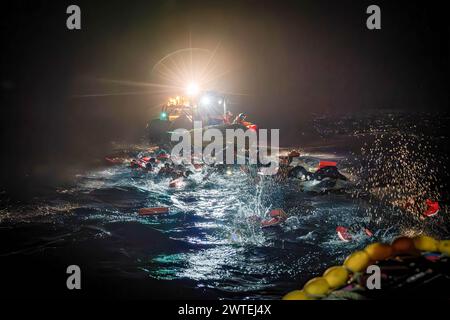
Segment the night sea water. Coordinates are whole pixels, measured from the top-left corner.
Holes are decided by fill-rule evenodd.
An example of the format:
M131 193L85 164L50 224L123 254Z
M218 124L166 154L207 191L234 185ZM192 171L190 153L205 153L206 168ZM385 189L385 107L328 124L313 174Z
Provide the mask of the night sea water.
M320 275L327 267L342 263L348 254L374 241L390 241L398 235L414 235L424 233L440 238L449 236L448 200L447 131L450 117L446 114L383 112L357 116L316 116L308 128L299 128L299 143L285 149L297 148L302 153L298 163L313 171L320 160L337 161L339 170L350 180L343 185L324 183L301 184L296 180L280 181L268 176L256 181L237 167L226 174L213 173L205 181L203 172L197 172L176 188L169 188L169 179L156 179L153 174L130 169L127 164L110 166L103 164L77 174L71 183L50 188L43 194L22 202L10 200L6 191L2 192L0 212L0 258L3 288L14 297L69 297L180 299L279 299L287 292L299 288L310 278ZM269 210L283 208L289 217L281 226L262 229L257 217L264 218ZM72 264L79 265L82 271L82 290L77 292L66 291L66 267ZM442 208L438 216L426 220L419 218L427 198L441 201ZM138 216L138 209L146 207L170 207L170 214L147 217ZM336 226L356 227L357 231L350 242L341 242L336 233ZM137 154L143 147L126 146L127 152ZM374 233L370 238L363 230L363 226Z

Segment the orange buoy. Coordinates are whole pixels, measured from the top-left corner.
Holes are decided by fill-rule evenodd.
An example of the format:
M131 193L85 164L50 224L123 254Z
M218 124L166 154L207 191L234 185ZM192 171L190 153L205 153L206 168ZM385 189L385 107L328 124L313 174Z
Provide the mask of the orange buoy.
M287 215L283 209L274 209L270 211L269 215L272 217L277 217L286 218L287 216Z
M350 234L348 229L342 226L338 226L336 229L339 239L345 242L348 242L352 240L352 238L351 234Z
M139 209L139 215L144 216L157 215L161 214L165 214L169 213L169 208L165 207L154 207L152 208L143 208Z
M416 250L413 239L412 239L408 237L405 237L401 236L403 237L398 237L394 239L391 245L395 254L409 254L414 253L417 251Z
M263 228L275 226L279 225L287 219L287 215L283 209L274 209L269 212L270 219L266 219L261 221L261 227Z
M337 162L331 161L321 161L319 162L319 166L318 170L319 169L330 166L332 167L336 167L337 166Z
M262 220L261 223L261 227L264 228L277 226L281 224L284 220L283 220L279 217L273 217L273 218L266 220Z
M422 214L426 217L432 217L438 214L440 209L439 203L430 199L427 199L426 202L427 208L425 212Z

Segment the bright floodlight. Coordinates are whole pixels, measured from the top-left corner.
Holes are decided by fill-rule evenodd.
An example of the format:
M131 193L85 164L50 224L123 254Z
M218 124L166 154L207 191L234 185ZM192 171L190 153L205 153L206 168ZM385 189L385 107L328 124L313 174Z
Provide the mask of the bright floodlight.
M186 88L186 92L188 96L194 96L198 94L199 92L199 88L197 84L195 83L190 83Z
M211 97L207 95L206 95L202 97L201 100L201 104L205 106L209 106L211 103Z

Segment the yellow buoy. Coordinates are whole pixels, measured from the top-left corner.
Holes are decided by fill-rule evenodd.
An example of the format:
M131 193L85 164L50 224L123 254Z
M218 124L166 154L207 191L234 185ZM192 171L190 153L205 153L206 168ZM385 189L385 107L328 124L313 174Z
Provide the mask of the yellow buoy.
M345 259L344 265L347 269L353 272L361 272L366 269L369 264L370 260L370 258L368 254L364 251L358 251L353 253Z
M286 294L282 299L285 300L314 300L314 298L310 297L302 290L295 290Z
M306 283L303 289L305 293L309 296L323 296L327 294L330 289L330 287L327 281L322 277L318 277L312 279Z
M440 252L450 256L450 240L443 240L439 241L438 249Z
M392 249L390 245L381 243L373 243L369 245L363 250L369 255L369 256L373 261L377 261L384 260L388 258L392 255Z
M340 287L344 285L347 281L349 274L346 268L341 266L335 266L327 269L323 275L323 277L328 283L331 289L335 289Z
M398 238L394 239L391 245L393 252L397 254L402 253L413 253L417 251L415 247L413 239L412 239L408 237L396 237Z
M423 251L428 251L433 252L438 251L439 242L433 238L428 236L422 235L421 235L414 238L414 244L417 249Z

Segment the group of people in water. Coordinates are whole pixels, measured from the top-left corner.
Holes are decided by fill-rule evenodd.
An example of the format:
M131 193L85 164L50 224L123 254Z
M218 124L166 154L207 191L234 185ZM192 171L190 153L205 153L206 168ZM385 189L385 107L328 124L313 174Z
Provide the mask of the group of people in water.
M156 173L158 177L176 179L185 177L186 178L193 174L192 170L186 166L181 164L176 164L170 159L170 155L163 149L159 149L157 152L153 152L151 156L144 156L131 160L130 167L133 169L141 170L145 172L149 172Z
M132 169L154 174L160 178L168 178L172 180L187 178L196 172L201 172L205 173L203 179L207 180L212 173L223 174L231 174L236 168L240 171L245 173L257 183L260 179L259 170L266 165L260 163L253 165L231 165L219 163L209 164L190 164L174 162L169 153L163 149L160 148L141 155L131 161L130 166ZM314 172L309 171L294 161L300 157L300 152L293 150L286 156L280 157L278 172L272 177L278 182L282 182L290 180L296 180L300 182L317 181L321 182L325 180L333 183L338 180L347 181L346 177L337 170L336 163L327 161L319 163L318 169Z
M231 175L235 172L240 171L244 173L255 183L260 183L261 177L259 170L266 165L260 163L253 165L232 165L219 163L209 164L193 164L174 161L168 152L161 148L141 154L130 162L130 167L134 170L138 170L147 173L152 173L156 178L169 179L169 187L176 187L185 184L187 178L196 173L201 173L204 181L208 180L212 174L225 175ZM296 150L291 150L288 154L279 158L279 164L277 173L271 178L280 183L291 181L295 181L302 187L303 191L307 191L320 192L334 190L340 181L348 184L348 178L341 173L337 167L337 163L332 161L320 161L315 170L307 170L302 164L300 152ZM338 235L341 240L346 242L351 240L353 236L363 230L365 235L369 237L373 235L367 226L356 225L351 227L338 226L337 231ZM262 227L269 227L283 223L287 217L286 213L281 209L271 210L268 218L260 221ZM436 215L440 209L438 203L427 199L427 210L424 214L427 218ZM314 188L303 188L303 186L308 186L309 182Z

